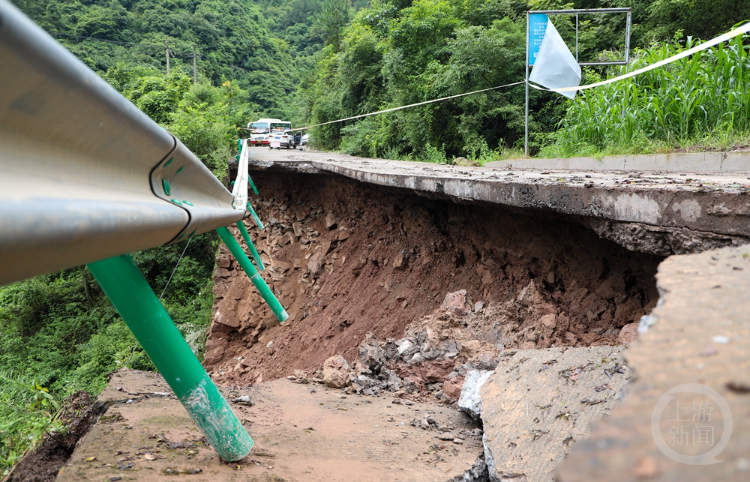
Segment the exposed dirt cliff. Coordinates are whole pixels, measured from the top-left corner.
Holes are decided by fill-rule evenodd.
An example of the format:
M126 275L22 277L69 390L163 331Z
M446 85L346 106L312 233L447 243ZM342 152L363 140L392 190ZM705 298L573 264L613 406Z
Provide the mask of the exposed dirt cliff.
M556 219L505 210L493 205L462 204L418 196L409 191L373 186L341 177L263 172L252 175L262 195L250 198L267 227L260 232L249 219L246 223L267 268L263 276L291 315L289 320L281 326L223 246L216 263L215 312L206 349L205 365L219 383L254 383L292 374L295 369L314 371L329 357L339 353L351 362L367 332L382 340L403 338L410 325L424 324L423 317L438 310L448 293L466 289L461 325L479 341L498 349L615 344L622 326L637 321L655 305L657 298L654 277L660 257L629 251L582 226ZM464 355L450 358L457 366L467 361Z

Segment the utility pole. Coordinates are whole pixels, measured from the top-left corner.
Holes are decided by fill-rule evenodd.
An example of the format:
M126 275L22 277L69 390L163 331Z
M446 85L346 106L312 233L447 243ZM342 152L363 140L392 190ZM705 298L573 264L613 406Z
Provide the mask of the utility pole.
M193 61L194 81L194 85L197 85L197 69L196 50L195 45L193 45Z
M167 73L169 76L170 72L170 56L168 43L168 39L165 38L166 56L166 61Z

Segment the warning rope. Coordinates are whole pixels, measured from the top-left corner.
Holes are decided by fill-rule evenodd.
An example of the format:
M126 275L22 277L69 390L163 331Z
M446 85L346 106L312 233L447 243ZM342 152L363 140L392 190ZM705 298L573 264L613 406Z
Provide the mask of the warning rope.
M304 130L326 125L352 120L385 113L392 112L409 108L443 101L447 100L475 94L523 84L526 81L520 81L512 83L465 93L450 96L402 106L365 114L350 117L327 122L299 128L295 128L292 130Z
M750 22L740 27L720 36L668 58L645 67L613 78L598 82L581 86L557 88L550 89L529 83L530 87L540 90L556 92L565 92L589 89L609 84L639 75L644 73L664 66L676 61L712 47L726 41L750 31Z
M550 89L528 82L529 86L538 90L556 92L562 92L595 88L636 76L661 67L709 48L743 34L750 32L750 22L727 33L668 58L645 67L620 76L595 83L584 85ZM349 117L293 129L297 131L306 130L313 128L362 118L396 111L443 101L523 84L528 81L523 80L517 82L470 92L435 99L431 100Z

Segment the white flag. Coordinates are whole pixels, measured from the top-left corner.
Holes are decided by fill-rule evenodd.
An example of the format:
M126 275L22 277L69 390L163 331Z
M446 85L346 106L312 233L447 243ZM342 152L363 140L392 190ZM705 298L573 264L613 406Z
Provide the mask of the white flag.
M545 33L533 66L529 80L535 83L551 89L566 87L576 87L580 85L581 77L581 69L574 57L552 23L548 21ZM575 97L577 91L573 90L559 93L571 99Z

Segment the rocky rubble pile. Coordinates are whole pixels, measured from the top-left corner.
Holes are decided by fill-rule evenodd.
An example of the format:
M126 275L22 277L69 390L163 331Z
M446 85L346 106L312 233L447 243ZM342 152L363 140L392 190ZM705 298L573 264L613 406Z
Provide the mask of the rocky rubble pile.
M498 363L493 361L499 349L491 343L479 341L468 327L468 322L475 314L469 307L466 289L447 295L439 310L419 320L407 332L406 336L400 340L388 339L380 342L373 334L367 334L359 346L357 357L351 365L340 355L330 357L321 369L322 382L331 387L340 388L359 394L379 396L382 392L392 392L398 397L419 394L430 394L436 398L451 402L456 401L460 394L466 372L479 368L492 369ZM481 310L481 302L474 307Z
M334 388L342 388L347 392L376 396L389 392L400 398L407 396L430 396L449 403L459 402L459 406L476 419L480 413L479 388L496 367L501 353L511 353L503 343L510 337L508 332L519 329L518 318L524 315L535 316L543 321L536 326L536 333L543 333L546 326L543 319L557 316L538 315L545 310L544 304L534 300L535 285L532 281L513 301L502 303L490 303L486 308L482 302L471 303L466 290L448 293L439 309L432 314L421 318L411 325L402 339L380 341L369 332L359 346L357 356L351 365L340 355L330 357L318 373L320 382ZM623 329L611 334L614 340L624 343L632 342L634 330L627 324ZM525 333L532 333L531 327L525 327Z
M416 197L405 190L385 190L334 177L259 175L255 182L264 186L264 194L253 201L266 228L249 230L267 270L260 272L291 317L281 326L224 246L220 248L215 275L213 316L205 352L205 366L218 384L254 384L292 374L297 369L313 372L332 356L341 354L355 371L360 342L370 332L386 345L391 338L398 354L387 358L384 372L362 364L370 391L415 389L457 399L466 369L454 370L467 363L480 370L490 368L499 350L576 346L615 345L624 326L638 320L657 301L652 279L657 259L615 248L586 229L547 219L522 218L501 210ZM438 310L447 292L460 293L467 290ZM388 369L402 381L400 389Z

